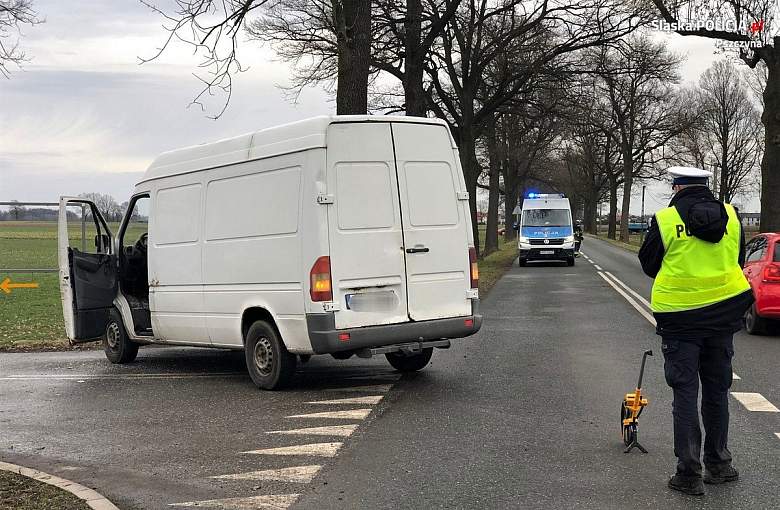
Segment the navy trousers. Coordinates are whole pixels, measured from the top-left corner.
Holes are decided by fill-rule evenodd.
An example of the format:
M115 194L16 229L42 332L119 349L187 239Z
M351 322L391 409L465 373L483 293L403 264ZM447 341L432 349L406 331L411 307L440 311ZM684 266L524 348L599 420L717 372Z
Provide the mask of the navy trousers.
M702 391L701 416L705 432L703 461L706 467L716 470L730 464L732 459L728 446L728 428L729 424L728 393L732 383L733 334L711 338L684 340L663 337L664 367L666 382L673 390L674 453L678 460L677 473L683 476L695 477L702 475L701 452L701 431L699 422L698 397L700 380Z

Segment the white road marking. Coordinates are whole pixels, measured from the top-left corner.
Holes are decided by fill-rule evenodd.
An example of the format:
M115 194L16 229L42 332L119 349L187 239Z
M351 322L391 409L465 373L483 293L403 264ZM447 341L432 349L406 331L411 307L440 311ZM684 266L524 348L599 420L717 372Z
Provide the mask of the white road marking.
M594 266L598 271L602 271L603 270L598 264L594 264Z
M346 392L388 392L392 388L392 384L380 384L376 385L357 386L351 387L329 388L324 391L337 392L343 391Z
M272 455L301 455L327 457L334 457L343 443L339 442L332 442L328 443L316 443L283 447L263 449L241 452L245 454Z
M365 404L372 405L377 404L385 397L381 396L369 396L349 398L329 400L320 401L316 401L306 402L308 404L322 404L326 405L339 404Z
M656 326L656 322L653 316L633 299L633 298L619 287L609 278L602 272L596 273L601 277L620 294L649 322L654 326Z
M0 380L73 380L81 382L88 380L117 380L140 379L173 379L206 378L237 377L238 376L246 377L246 373L234 372L226 372L224 373L196 373L186 374L164 373L113 374L24 374L5 376L0 377Z
M295 502L300 494L286 494L284 495L265 495L246 497L219 499L187 502L170 504L169 506L178 507L203 508L213 508L225 510L285 510Z
M344 419L364 419L371 413L371 409L353 409L355 410L333 411L323 412L304 414L288 416L287 418L321 418Z
M780 432L774 434L778 437L779 440L780 438Z
M651 309L651 304L643 297L631 288L626 284L616 277L610 272L606 271L605 273L610 277L622 287L630 293L649 309Z
M733 375L732 373L733 380L741 380L741 377L737 375L737 374L733 372Z
M210 477L213 479L226 480L242 480L265 481L278 481L294 483L309 483L322 467L319 465L305 465L303 466L297 466L278 469L262 470L243 473L214 476Z
M306 428L288 430L268 431L265 434L305 435L319 435L328 436L349 437L358 427L357 423L352 425L342 425Z
M759 393L741 392L730 392L748 411L763 412L780 412L780 410Z

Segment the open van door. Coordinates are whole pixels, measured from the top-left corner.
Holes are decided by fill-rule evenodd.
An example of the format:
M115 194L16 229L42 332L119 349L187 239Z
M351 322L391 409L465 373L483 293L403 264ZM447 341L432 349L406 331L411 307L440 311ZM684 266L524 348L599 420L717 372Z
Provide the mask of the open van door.
M67 336L72 343L80 343L99 339L105 332L110 312L117 290L117 269L116 258L113 252L113 236L100 212L93 202L81 198L71 197L61 197L59 206L58 229L58 259L62 305ZM69 223L69 207L71 210Z

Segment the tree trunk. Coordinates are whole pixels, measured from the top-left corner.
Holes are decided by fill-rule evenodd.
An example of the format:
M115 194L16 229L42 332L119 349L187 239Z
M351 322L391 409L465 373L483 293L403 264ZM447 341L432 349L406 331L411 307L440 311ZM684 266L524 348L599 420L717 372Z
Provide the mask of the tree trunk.
M623 163L623 174L624 178L623 185L623 191L621 211L621 218L620 241L627 243L629 242L629 232L630 210L631 192L633 184L633 165L631 160Z
M485 133L489 163L489 190L488 209L485 245L483 251L483 255L487 255L498 250L498 220L499 198L500 192L499 187L500 163L495 132L495 126L491 126Z
M425 117L427 113L426 99L423 86L424 64L425 51L421 48L422 38L422 0L407 0L406 4L407 8L406 18L404 22L405 36L404 77L403 83L405 98L405 111L407 116Z
M337 26L338 52L338 67L336 105L338 115L353 114L366 114L368 110L368 84L370 61L371 39L371 2L363 0L332 0L334 20Z
M593 234L597 234L596 229L597 203L599 194L590 192L584 197L583 218L583 227L586 232Z
M469 203L472 223L473 241L478 256L480 256L480 248L479 231L477 221L477 183L480 171L477 167L475 148L475 138L473 128L470 122L466 122L465 115L459 130L460 148L459 147L460 158L469 197Z
M617 205L617 193L618 185L617 178L612 174L609 179L610 190L609 197L608 239L616 239L616 227Z
M761 165L762 180L761 195L761 215L760 228L761 232L775 232L780 231L780 180L780 37L774 37L774 48L770 54L771 58L766 62L768 69L768 77L763 95L764 101L764 111L761 119L765 129L765 149Z

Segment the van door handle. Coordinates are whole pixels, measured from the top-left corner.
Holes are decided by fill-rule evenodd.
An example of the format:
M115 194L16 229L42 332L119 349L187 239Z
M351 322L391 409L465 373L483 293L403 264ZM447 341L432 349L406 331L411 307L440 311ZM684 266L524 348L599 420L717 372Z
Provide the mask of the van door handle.
M407 247L406 252L411 254L414 253L427 253L430 251L428 247L415 247L413 248L408 248Z

